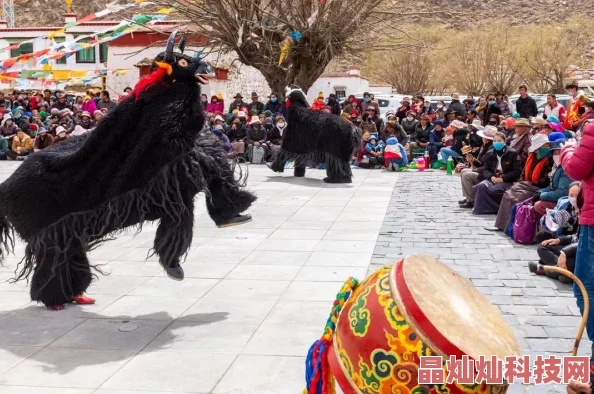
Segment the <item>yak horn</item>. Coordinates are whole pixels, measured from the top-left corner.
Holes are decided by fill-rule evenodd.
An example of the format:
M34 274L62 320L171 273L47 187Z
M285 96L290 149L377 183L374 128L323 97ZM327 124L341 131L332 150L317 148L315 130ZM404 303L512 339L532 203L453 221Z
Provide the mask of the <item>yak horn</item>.
M183 54L186 46L186 36L187 35L183 34L179 44L178 47L180 52Z
M174 42L178 33L177 29L176 31L173 31L168 39L165 53L165 57L164 60L167 61L171 61L173 57Z

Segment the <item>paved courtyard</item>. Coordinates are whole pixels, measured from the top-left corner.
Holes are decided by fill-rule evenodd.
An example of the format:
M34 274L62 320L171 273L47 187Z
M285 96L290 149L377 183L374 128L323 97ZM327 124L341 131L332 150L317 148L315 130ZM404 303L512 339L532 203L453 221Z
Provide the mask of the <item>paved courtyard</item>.
M64 311L52 312L30 302L26 283L7 284L23 252L23 244L0 270L0 394L131 394L154 393L300 394L304 386L304 358L311 343L320 336L332 302L342 282L350 275L362 279L368 272L414 251L434 255L468 278L484 294L499 307L514 330L525 354L570 353L580 318L569 286L527 273L527 262L536 259L535 247L524 247L483 229L494 217L476 217L456 207L460 194L459 179L440 172L407 172L398 174L357 169L353 185L326 185L321 182L325 172L310 169L305 179L276 175L263 166L251 166L248 187L260 197L251 211L255 221L241 227L217 229L207 215L204 203L198 201L193 244L185 263L186 280L178 284L164 276L154 257L145 261L157 227L148 225L139 236L125 235L91 253L92 260L108 273L91 286L88 293L98 299L94 306L68 305ZM561 387L512 386L510 393L562 391ZM5 179L19 164L5 161L0 167L0 179ZM590 343L584 339L580 353L589 354Z

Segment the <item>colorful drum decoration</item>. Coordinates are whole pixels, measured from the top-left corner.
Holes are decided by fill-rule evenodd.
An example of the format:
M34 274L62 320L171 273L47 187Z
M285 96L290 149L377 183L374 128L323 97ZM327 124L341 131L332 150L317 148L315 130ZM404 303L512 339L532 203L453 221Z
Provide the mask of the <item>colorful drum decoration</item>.
M418 254L413 254L391 266L381 268L359 284L351 278L343 287L335 302L322 339L313 344L306 363L307 388L303 392L310 394L334 394L334 378L345 394L411 394L446 393L450 394L491 393L506 393L508 383L492 385L485 382L470 384L418 384L420 356L442 356L444 375L447 376L446 360L453 354L459 360L465 355L477 361L481 355L490 360L492 355L503 359L507 356L518 356L522 353L514 335L497 309L465 279L435 258Z

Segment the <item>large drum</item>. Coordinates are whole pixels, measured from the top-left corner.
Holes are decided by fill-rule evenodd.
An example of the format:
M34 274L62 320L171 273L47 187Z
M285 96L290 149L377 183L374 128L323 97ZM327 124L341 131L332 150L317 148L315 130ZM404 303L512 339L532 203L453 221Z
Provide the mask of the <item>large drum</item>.
M490 385L484 382L477 384L419 384L420 356L443 356L443 368L447 377L446 360L452 355L461 360L464 354L477 361L481 355L489 359L495 355L503 360L507 356L520 356L520 349L514 335L497 309L465 279L436 259L423 255L413 254L391 266L382 268L357 285L342 308L335 326L333 339L328 345L327 358L333 374L345 394L468 393L505 393L508 386L506 382L498 385Z

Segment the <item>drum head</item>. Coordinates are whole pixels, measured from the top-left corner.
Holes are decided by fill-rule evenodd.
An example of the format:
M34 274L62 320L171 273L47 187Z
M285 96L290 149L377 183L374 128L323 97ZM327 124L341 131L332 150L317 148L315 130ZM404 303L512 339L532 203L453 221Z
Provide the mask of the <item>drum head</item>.
M467 280L435 258L419 254L411 254L392 268L391 281L392 293L397 302L402 304L412 319L416 321L420 331L448 356L452 353L446 349L458 349L472 358L495 356L501 357L521 355L520 348L513 333L498 310ZM448 346L442 346L445 341Z

